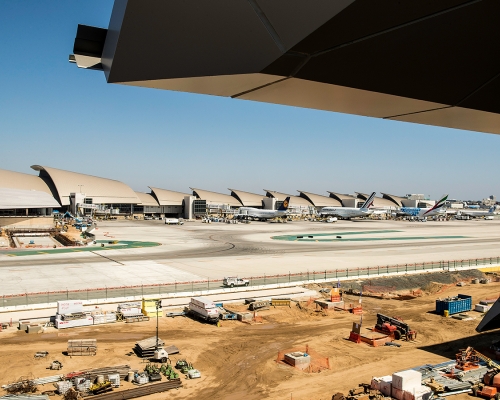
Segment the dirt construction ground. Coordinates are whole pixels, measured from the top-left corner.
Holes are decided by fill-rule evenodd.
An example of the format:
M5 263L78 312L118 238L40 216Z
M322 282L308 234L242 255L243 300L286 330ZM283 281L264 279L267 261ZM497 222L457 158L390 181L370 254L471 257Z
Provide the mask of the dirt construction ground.
M417 342L401 342L401 347L372 347L347 341L352 323L360 320L360 316L344 312L317 313L314 303L309 305L306 298L299 308L294 302L291 308L276 308L260 312L264 322L252 325L234 321L224 321L221 327L205 324L184 317L160 319L160 336L168 345L175 344L181 351L181 355L173 355L171 359L185 358L201 371L203 378L195 380L183 379L183 388L150 396L147 399L290 399L330 399L335 392L345 392L363 382L370 382L372 376L380 376L428 363L438 363L454 356L457 349L470 345L487 354L488 345L498 339L498 332L482 334L474 332L482 314L470 312L476 319L471 321L461 321L432 314L435 299L462 293L473 295L473 305L481 299L499 297L500 282L486 285L469 285L465 287L431 285L431 292L425 292L423 296L410 300L363 298L363 329L374 326L377 312L403 318L418 333ZM121 323L60 331L51 328L44 334L27 334L11 328L0 333L2 340L0 374L2 385L30 374L37 378L57 373L46 369L50 361L57 359L63 363L63 373L89 368L128 364L134 369L143 369L145 365L131 350L136 341L153 336L155 331L155 321L129 324ZM329 358L331 369L316 373L307 373L276 363L278 351L306 345ZM67 357L62 354L66 349L67 339L96 338L98 342L98 355L93 357ZM49 351L47 359L36 360L32 357L36 351ZM231 305L227 308L244 310L244 305ZM121 389L131 388L132 384L124 381ZM356 303L359 299L351 295L348 302ZM50 385L45 385L41 390L51 390Z

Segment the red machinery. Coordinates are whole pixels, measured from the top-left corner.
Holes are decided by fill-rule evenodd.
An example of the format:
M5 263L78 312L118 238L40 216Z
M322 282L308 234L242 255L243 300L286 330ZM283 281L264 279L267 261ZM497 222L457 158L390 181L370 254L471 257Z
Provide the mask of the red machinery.
M403 321L399 318L395 317L389 317L381 314L377 314L377 323L374 328L374 331L386 334L392 336L396 340L404 339L407 340L415 340L417 335L416 331L410 329L409 325Z

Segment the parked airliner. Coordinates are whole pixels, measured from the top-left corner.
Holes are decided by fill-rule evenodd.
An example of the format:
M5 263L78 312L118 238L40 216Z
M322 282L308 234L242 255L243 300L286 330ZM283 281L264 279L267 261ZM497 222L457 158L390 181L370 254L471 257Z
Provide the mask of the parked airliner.
M475 218L481 217L492 216L493 216L499 213L497 212L496 211L496 206L492 206L488 211L475 211L459 210L456 215L464 215Z
M361 208L351 207L325 207L321 209L320 214L322 216L334 216L339 217L344 219L348 219L358 217L364 217L369 215L373 213L373 210L368 208L373 204L373 200L375 196L376 192L373 192L363 204Z
M281 206L277 210L273 210L259 209L251 207L240 207L236 218L240 219L249 218L257 219L263 221L277 217L282 217L288 214L289 203L290 201L290 197L287 197L283 202Z
M406 207L402 207L399 211L399 214L415 217L419 219L426 219L427 217L446 213L446 211L443 207L449 195L445 195L431 208Z

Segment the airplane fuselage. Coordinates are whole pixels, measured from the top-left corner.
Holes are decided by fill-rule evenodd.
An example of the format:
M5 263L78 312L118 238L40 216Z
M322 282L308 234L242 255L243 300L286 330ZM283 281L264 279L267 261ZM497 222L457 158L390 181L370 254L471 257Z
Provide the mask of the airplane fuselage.
M425 218L431 216L439 215L441 214L445 214L445 210L441 208L431 209L433 208L429 208L407 207L403 207L400 209L400 213L409 216L421 218Z
M320 211L320 215L325 216L334 216L346 219L350 218L363 217L370 216L374 211L366 208L342 207L325 207Z
M285 216L288 212L287 211L271 210L259 209L251 207L241 207L238 212L237 217L242 218L248 217L260 219L272 219L272 218Z

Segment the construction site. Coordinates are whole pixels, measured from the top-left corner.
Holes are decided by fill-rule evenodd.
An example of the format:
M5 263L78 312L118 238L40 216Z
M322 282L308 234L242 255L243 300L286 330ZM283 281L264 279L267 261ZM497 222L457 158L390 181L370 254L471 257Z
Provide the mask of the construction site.
M172 398L271 399L371 399L389 397L399 399L423 399L454 394L459 398L470 395L490 398L495 397L497 383L494 377L500 366L493 361L497 356L497 332L478 333L475 329L498 298L500 283L495 273L468 270L452 272L385 278L305 285L307 291L298 296L250 299L213 304L203 298L192 298L187 307L168 306L168 301L149 300L142 303L122 303L116 307L104 305L87 312L79 301L60 301L56 315L41 325L42 318L14 323L3 321L0 374L5 392L32 399L91 397L110 400L143 397L154 399ZM88 325L63 326L60 322L84 320L94 320ZM216 311L213 319L199 317L199 308Z
M305 399L374 400L393 397L397 400L426 400L436 397L476 395L492 399L500 385L494 378L498 371L495 326L500 291L498 241L498 221L430 221L423 225L408 221L339 221L332 227L308 221L280 224L213 224L186 220L183 225L168 225L160 220L134 220L80 221L62 216L50 238L65 236L68 243L62 247L40 244L35 234L32 246L20 235L16 239L26 245L0 251L0 314L2 345L1 386L8 400L32 400L94 398L98 400L119 400L137 398ZM5 230L9 241L15 236Z

